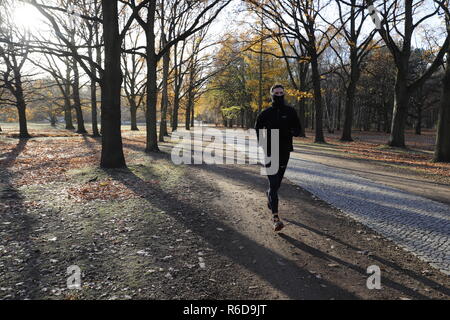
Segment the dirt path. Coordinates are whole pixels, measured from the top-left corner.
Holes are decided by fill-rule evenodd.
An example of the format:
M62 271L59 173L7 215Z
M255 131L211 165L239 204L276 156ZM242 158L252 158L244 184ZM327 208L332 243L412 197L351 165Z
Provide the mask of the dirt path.
M15 168L22 162L33 158L28 152L44 146L54 150L64 142L48 140L14 144L1 155L0 189L0 298L7 299L298 299L446 299L450 297L449 278L357 223L343 216L339 212L288 181L284 182L280 192L280 211L287 224L283 232L276 234L272 231L264 191L267 187L266 177L259 175L259 167L247 165L213 166L209 165L175 166L167 153L145 155L142 143L127 137L124 141L129 167L123 170L101 170L87 163L43 181L20 185L22 175L30 175L37 169L32 166L21 170ZM82 269L82 290L68 290L66 268L75 264ZM99 142L91 138L67 141L78 146L77 152L91 156L99 153ZM380 266L382 290L370 290L366 288L367 266Z
M191 171L196 176L213 182L215 193L222 195L211 203L224 218L235 220L235 230L251 239L251 247L246 250L240 263L260 278L264 285L273 290L273 298L310 299L345 299L352 298L375 299L418 298L434 297L449 298L448 277L431 270L428 266L362 226L342 216L338 212L319 200L314 200L311 195L286 180L282 188L280 212L288 223L286 229L278 234L274 234L269 223L270 214L266 206L264 191L267 186L264 177L259 176L259 169L254 167L234 166L201 166ZM382 271L382 290L367 290L366 285L367 275L366 268L372 265L378 265ZM233 251L231 246L227 249Z

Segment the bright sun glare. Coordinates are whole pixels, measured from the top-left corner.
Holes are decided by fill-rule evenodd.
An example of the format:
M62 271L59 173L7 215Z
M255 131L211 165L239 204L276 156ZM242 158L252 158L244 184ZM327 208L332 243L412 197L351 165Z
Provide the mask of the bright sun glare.
M31 31L38 30L42 29L42 25L41 15L37 9L32 6L28 4L24 4L15 8L13 16L15 25L21 28L27 29Z

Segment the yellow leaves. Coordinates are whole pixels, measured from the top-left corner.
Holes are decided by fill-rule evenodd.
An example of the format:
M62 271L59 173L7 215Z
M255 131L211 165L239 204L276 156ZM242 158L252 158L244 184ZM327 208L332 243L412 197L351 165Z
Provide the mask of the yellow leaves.
M262 105L263 109L269 107L271 104L271 102L267 100L263 101Z
M17 122L18 120L18 118L16 114L12 114L14 115L8 115L6 118L5 122ZM4 111L3 109L2 111Z
M26 115L27 119L30 119L34 117L35 111L29 108L27 108L26 111Z
M296 60L300 63L309 63L311 61L311 57L309 56L302 56L300 57Z
M243 108L240 106L233 106L224 108L221 109L223 117L226 119L233 119L237 117L240 113Z
M291 89L287 88L286 91L286 93L290 96L294 97L297 101L299 101L303 99L311 99L313 98L313 94L310 92L306 91L302 91L294 89Z
M205 113L205 112L210 106L207 95L202 95L199 99L199 100L196 104L194 110L194 117Z

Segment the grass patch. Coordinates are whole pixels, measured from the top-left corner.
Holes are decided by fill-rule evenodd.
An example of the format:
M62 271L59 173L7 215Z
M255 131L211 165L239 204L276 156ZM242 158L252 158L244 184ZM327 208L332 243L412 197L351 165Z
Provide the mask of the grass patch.
M107 172L103 169L102 169L98 167L87 166L89 167L85 167L78 169L67 170L66 175L72 180L78 181L82 183L85 183L91 180L95 179L99 181L104 180L106 180L109 176Z

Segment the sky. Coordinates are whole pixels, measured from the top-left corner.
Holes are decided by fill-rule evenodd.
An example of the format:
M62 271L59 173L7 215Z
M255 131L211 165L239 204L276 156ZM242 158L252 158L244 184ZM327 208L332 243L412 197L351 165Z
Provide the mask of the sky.
M29 4L20 2L21 1L15 1L16 8L15 8L13 16L16 25L21 28L25 28L31 30L41 30L46 29L44 22L44 18L36 8Z
M36 31L43 31L47 29L45 18L31 5L18 0L14 1L14 2L17 7L14 14L14 18L16 25L22 28L25 28ZM236 31L240 28L239 22L246 18L245 14L239 12L242 7L239 0L233 0L230 6L227 6L214 23L212 30L213 33L220 34L224 31ZM336 12L333 6L330 6L325 14L328 18L334 16ZM442 25L440 21L436 18L431 20L427 23L432 27ZM431 0L424 0L428 3L431 3ZM415 16L415 20L420 17ZM373 26L372 22L369 23Z
M242 5L240 0L233 0L230 6L224 9L213 24L210 29L212 40L222 39L225 33L238 33L251 23L251 19L249 19L248 15L242 12ZM19 0L15 0L14 3L16 7L13 15L15 23L19 28L24 28L33 33L39 32L45 34L50 28L47 21L40 13L40 12L31 5L23 2ZM428 22L429 27L427 29L439 36L439 32L441 32L443 25L436 17ZM324 13L328 20L334 20L336 17L336 12L333 8L333 6L329 6ZM416 35L413 40L413 46L421 46L423 43L423 39L421 35ZM371 21L367 21L365 28L369 31L375 26ZM431 0L424 0L430 5ZM414 19L419 19L419 16L415 16Z

